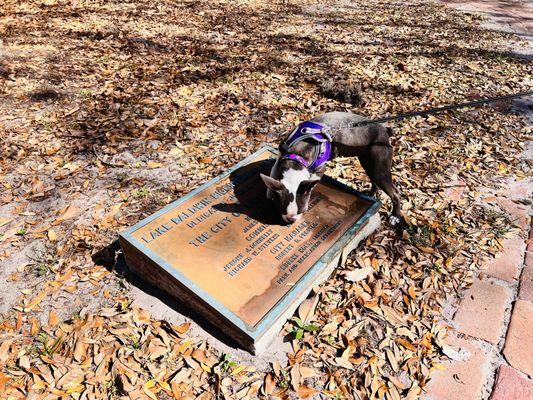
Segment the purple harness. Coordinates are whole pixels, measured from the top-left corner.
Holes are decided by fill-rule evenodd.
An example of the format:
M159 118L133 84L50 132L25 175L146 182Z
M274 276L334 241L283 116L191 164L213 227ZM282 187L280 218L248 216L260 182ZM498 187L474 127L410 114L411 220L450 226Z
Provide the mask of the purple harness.
M283 154L282 159L288 159L296 161L309 170L314 171L324 164L330 159L332 150L332 139L330 129L327 125L326 125L308 121L302 123L293 131L282 145L281 148ZM290 148L299 142L304 140L307 140L315 142L315 147L313 161L309 162L300 155L289 152Z

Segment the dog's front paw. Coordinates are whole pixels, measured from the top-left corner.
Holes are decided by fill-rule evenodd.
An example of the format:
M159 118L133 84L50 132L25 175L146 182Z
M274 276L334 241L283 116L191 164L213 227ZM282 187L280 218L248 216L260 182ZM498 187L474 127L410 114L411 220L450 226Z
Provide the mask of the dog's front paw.
M393 215L389 216L389 224L393 227L397 226L401 221L401 219Z

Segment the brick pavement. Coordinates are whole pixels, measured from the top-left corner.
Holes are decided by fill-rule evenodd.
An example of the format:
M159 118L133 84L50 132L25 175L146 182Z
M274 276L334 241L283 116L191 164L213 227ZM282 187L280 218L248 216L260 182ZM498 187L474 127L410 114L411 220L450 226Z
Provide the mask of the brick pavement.
M451 321L445 321L457 329L449 335L448 344L463 356L444 363L446 370L433 373L423 398L434 400L533 400L533 226L529 214L531 209L532 187L531 180L525 179L511 183L507 190L499 193L488 205L504 210L522 231L523 237L515 235L507 238L503 243L502 252L486 263L484 272L465 293ZM468 12L475 12L488 18L483 25L490 29L514 33L527 40L525 47L513 46L512 54L531 56L533 49L533 2L522 0L440 0L451 7ZM459 185L445 193L450 201L459 202L465 189ZM527 107L527 102L523 102L522 111L532 120L531 112Z
M493 24L497 25L503 31L516 33L520 35L530 35L533 31L533 5L530 1L524 0L443 0L443 2L455 8L465 11L476 12L489 17Z
M533 398L533 314L533 228L527 207L522 207L513 200L527 199L531 196L530 189L518 195L513 190L498 194L491 206L498 206L511 217L522 230L523 236L515 234L507 238L503 243L502 251L493 259L486 262L484 272L463 295L452 321L446 321L456 328L447 340L448 344L463 357L443 363L447 370L434 372L422 398L434 400L528 400Z

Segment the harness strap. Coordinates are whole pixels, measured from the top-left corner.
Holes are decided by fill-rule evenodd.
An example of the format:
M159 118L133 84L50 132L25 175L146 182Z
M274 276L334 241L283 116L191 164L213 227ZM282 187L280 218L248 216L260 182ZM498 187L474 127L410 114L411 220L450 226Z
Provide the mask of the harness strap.
M330 128L326 125L308 121L300 124L289 136L281 146L281 151L286 154L281 159L290 159L298 162L306 168L312 171L314 171L329 160L331 156L331 147L332 137L330 132ZM310 163L301 156L290 152L290 148L300 142L305 140L315 142L313 159Z
M282 159L290 159L298 162L308 169L309 165L309 164L305 158L299 155L291 153L292 154L288 154L282 157Z
M314 128L303 128L299 131L300 126L295 129L282 145L282 150L288 152L290 148L301 141L311 139L315 141L320 143L325 142L332 142L332 137L327 126L327 130L323 130Z

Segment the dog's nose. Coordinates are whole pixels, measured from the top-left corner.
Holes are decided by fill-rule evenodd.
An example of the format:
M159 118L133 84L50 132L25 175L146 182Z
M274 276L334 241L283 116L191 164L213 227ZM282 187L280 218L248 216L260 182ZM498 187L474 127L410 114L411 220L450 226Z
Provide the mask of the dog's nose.
M296 214L298 215L284 215L283 218L285 221L291 224L299 220L301 216L302 215Z

